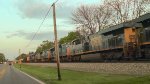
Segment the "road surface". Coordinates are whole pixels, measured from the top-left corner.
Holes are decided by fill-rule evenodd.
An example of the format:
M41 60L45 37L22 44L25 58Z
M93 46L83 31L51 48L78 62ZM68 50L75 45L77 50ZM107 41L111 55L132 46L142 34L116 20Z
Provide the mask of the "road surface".
M36 81L35 79L28 76L21 72L17 69L15 68L11 65L11 66L7 64L0 64L0 84L40 84L42 83L37 81L39 80Z

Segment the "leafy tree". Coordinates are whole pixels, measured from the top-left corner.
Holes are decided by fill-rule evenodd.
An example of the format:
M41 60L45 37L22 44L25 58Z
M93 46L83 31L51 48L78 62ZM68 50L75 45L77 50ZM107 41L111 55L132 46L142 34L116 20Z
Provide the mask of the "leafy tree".
M77 32L70 32L69 31L68 36L66 36L60 39L59 43L62 44L70 42L75 39L78 38L79 38L79 33ZM40 45L40 46L37 47L36 52L36 53L40 53L53 47L54 47L54 42L53 42L46 40L47 41L43 41Z
M67 36L66 36L62 38L61 38L59 42L61 44L63 44L67 42Z
M2 53L0 53L0 62L4 62L5 60L5 55Z
M47 41L44 41L40 44L41 45L37 47L36 52L36 53L40 53L41 52L49 49L54 46L54 43L50 41L46 40Z
M23 59L23 62L27 61L26 60L27 55L23 53L21 55L16 58L16 60Z
M66 36L60 39L59 43L62 44L70 42L75 39L79 38L79 36L80 36L78 32L70 32L69 31L68 36Z

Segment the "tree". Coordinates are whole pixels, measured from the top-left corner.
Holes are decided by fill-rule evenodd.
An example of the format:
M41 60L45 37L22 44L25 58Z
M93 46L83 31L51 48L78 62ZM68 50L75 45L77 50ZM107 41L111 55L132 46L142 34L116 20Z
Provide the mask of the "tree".
M72 18L73 23L77 25L77 31L80 32L81 35L87 36L87 35L95 33L98 29L100 31L105 28L109 28L109 26L115 25L121 23L129 21L133 19L137 18L143 14L145 14L148 10L149 12L150 6L150 0L104 0L104 3L99 5L82 5L77 8L72 14Z
M2 53L0 53L0 62L4 62L5 60L5 55Z
M23 62L26 62L27 55L23 53L17 57L16 60L23 59Z
M94 24L97 24L96 28L100 29L98 30L100 31L108 26L112 25L111 24L110 19L112 12L110 9L111 8L107 5L98 5L100 6L96 6L93 14L94 14Z
M54 43L50 41L46 40L47 41L43 41L40 45L40 46L37 47L36 52L36 53L40 53L53 47L54 45Z
M16 60L22 59L27 56L25 55L27 54L22 53L22 54L16 57Z
M111 7L109 8L113 11L112 14L111 19L113 23L114 21L114 24L118 24L124 22L137 18L143 14L147 13L146 12L146 10L148 6L147 2L149 2L149 0L105 0L104 4L105 4Z
M85 5L83 5L79 7L75 10L76 11L72 13L72 18L71 18L74 24L77 24L79 28L83 29L87 35L90 34L92 34L96 32L96 27L94 23L94 17L93 13L94 11L94 7Z
M62 44L70 42L75 39L79 38L79 36L80 36L78 32L69 32L68 35L60 39L59 43Z
M107 5L106 4L102 5L91 5L93 6L83 5L81 6L76 9L75 12L72 13L72 19L73 23L78 25L77 27L77 31L80 32L81 35L86 36L90 34L92 34L96 32L98 30L100 31L108 26L109 26L113 23L110 20L110 19L112 12L110 9L111 8Z

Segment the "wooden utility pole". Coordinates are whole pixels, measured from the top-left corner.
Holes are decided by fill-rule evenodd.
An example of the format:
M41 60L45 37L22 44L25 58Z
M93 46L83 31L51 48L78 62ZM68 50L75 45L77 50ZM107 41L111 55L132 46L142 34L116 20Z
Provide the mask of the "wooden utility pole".
M55 42L55 53L56 57L57 61L56 59L57 63L57 70L58 76L58 80L61 80L60 67L59 53L58 42L57 37L57 33L56 22L56 18L55 7L55 3L53 3L52 7L53 5L53 16L54 28Z
M20 55L19 60L20 70L21 68L21 60L22 62L21 57L21 49L19 49L19 57Z

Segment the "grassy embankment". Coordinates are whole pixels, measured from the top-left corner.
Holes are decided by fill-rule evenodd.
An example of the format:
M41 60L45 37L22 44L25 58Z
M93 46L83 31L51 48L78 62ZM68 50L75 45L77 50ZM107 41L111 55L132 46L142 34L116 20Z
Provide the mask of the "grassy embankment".
M22 65L22 66L21 70L31 75L36 78L41 80L47 84L150 84L150 76L139 76L123 75L114 75L106 74L94 73L84 72L68 70L61 70L62 80L60 81L57 80L57 69L49 67L36 66L26 65ZM15 64L14 66L17 68L19 68L19 65Z

